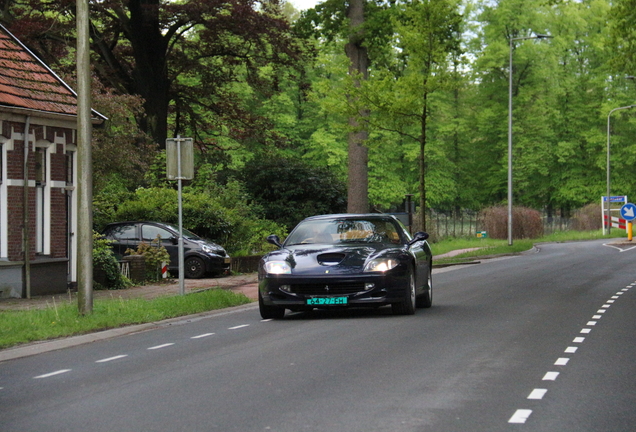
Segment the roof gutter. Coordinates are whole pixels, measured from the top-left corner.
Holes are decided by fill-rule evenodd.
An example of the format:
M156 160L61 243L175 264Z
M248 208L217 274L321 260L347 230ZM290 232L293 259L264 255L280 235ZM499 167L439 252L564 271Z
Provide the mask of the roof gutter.
M77 123L77 115L73 114L69 114L57 113L46 111L23 108L5 105L0 104L3 112L5 112L21 116L26 116L28 117L32 115L42 118L68 122ZM91 120L93 127L98 128L103 126L108 119L108 117L104 116L93 110L93 115L99 115L96 117L92 117Z

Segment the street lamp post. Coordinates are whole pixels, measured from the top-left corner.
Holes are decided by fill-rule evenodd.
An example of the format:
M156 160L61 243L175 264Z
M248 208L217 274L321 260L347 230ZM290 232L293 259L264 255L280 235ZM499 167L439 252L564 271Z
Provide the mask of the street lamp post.
M610 118L612 113L616 111L625 109L636 108L636 105L630 105L628 106L620 107L612 109L608 114L607 125L607 162L606 173L607 201L606 210L607 228L605 232L606 234L610 234L611 228L611 212L610 214L611 196L610 194L611 190L610 167Z
M509 86L508 121L508 245L512 246L513 242L512 235L512 229L513 225L512 218L513 201L512 190L512 99L513 65L512 58L513 46L513 42L518 40L537 39L552 38L553 36L537 34L533 36L510 38L509 43Z

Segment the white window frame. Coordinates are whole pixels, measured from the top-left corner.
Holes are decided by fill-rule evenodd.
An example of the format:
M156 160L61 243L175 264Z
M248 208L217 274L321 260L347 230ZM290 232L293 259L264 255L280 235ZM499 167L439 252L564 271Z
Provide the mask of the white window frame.
M41 255L50 255L51 251L51 188L51 154L56 147L50 141L40 140L35 144L34 155L39 147L42 149L44 155L45 173L45 177L41 186L35 184L36 206L36 232L35 253Z
M8 141L5 137L0 137L0 148L1 156L0 160L2 165L0 168L0 245L0 259L8 259L8 221L7 182L7 153L9 149Z

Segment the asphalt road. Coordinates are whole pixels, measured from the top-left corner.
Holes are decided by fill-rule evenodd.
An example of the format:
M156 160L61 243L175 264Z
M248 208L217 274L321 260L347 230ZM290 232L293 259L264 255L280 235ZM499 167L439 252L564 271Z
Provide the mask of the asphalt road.
M541 245L537 253L488 261L483 264L443 269L434 272L434 306L410 316L391 316L390 308L289 314L281 321L262 321L255 306L167 325L161 328L0 363L0 431L286 431L419 431L451 432L542 431L633 431L636 423L636 336L636 272L634 266L636 249L621 251L595 241Z

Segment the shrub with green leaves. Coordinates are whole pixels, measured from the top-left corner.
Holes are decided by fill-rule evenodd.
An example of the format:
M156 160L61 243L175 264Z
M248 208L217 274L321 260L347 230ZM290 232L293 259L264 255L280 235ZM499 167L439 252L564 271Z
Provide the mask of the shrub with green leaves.
M131 285L130 281L126 277L121 274L119 264L110 247L111 241L102 237L98 232L93 232L93 264L95 280L94 285L96 289L124 289Z
M331 170L325 167L316 167L296 158L270 157L266 158L255 158L246 164L240 173L240 177L246 186L246 189L257 203L264 209L264 213L267 218L285 226L289 231L305 217L321 214L338 213L346 211L346 186Z
M170 263L170 258L169 254L165 248L160 242L160 237L157 237L157 239L153 240L150 244L143 242L139 244L136 250L128 249L124 252L131 255L140 255L144 257L146 269L146 280L153 281L158 281L161 277L161 268L163 263Z
M182 195L183 217L183 227L203 237L222 245L231 255L260 253L271 249L265 240L271 234L286 235L286 230L274 222L261 218L259 208L246 204L246 198L240 194L240 188L235 184L231 183L225 187L206 187L184 186ZM178 196L176 190L162 187L138 188L132 198L120 203L113 215L113 221L132 220L148 220L178 224Z

